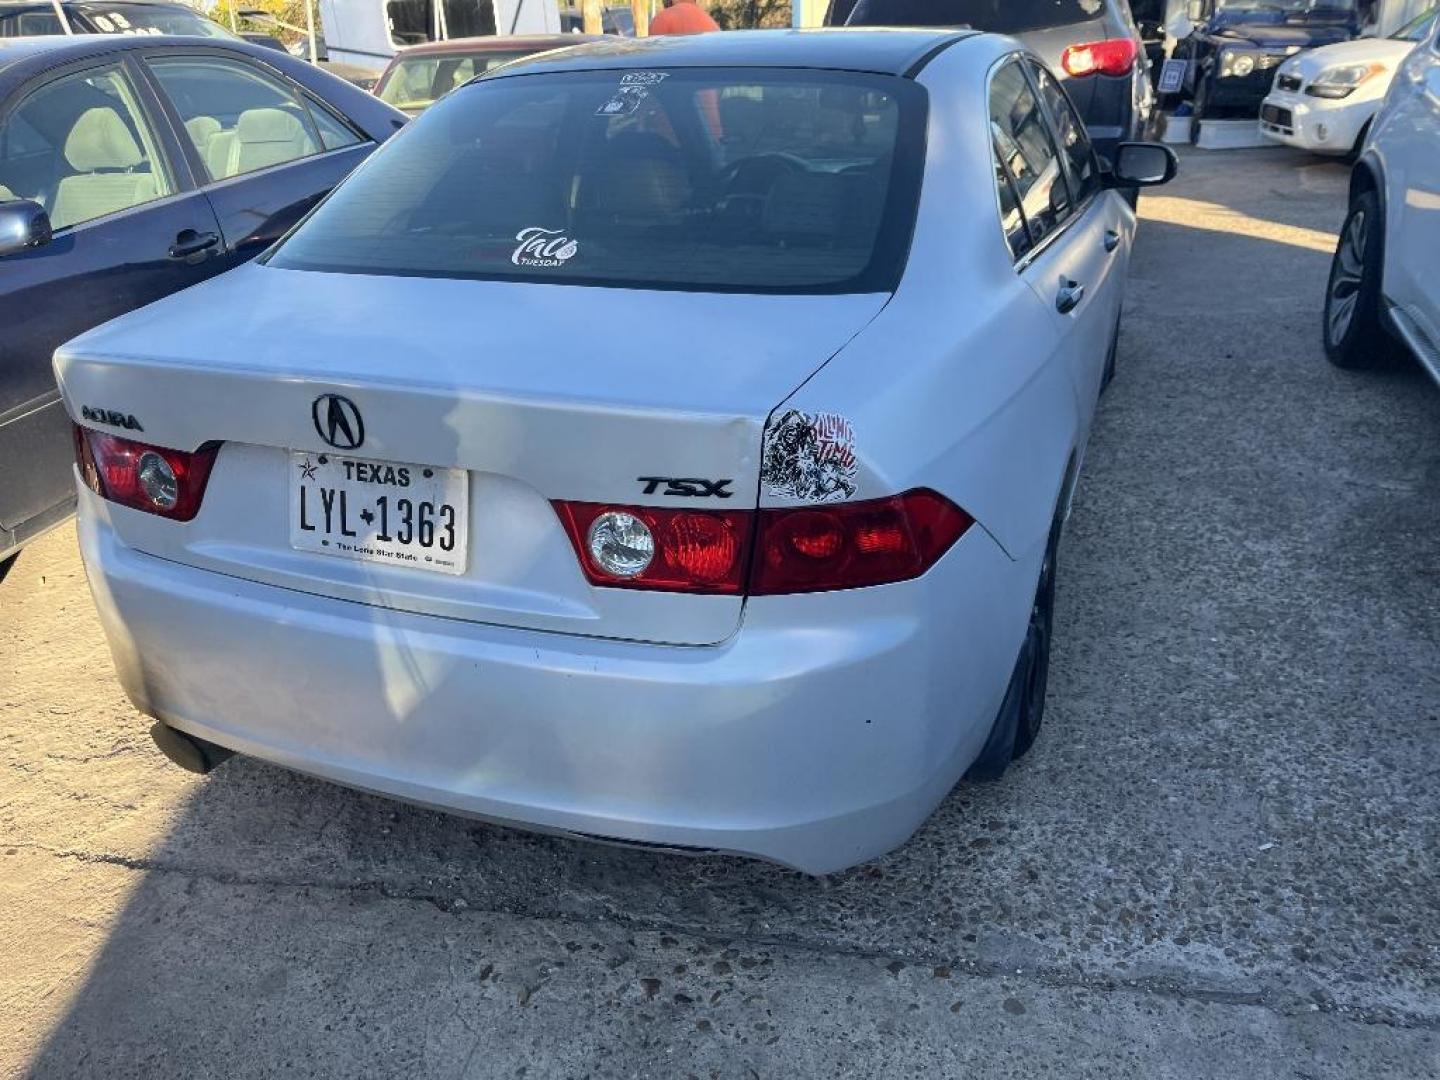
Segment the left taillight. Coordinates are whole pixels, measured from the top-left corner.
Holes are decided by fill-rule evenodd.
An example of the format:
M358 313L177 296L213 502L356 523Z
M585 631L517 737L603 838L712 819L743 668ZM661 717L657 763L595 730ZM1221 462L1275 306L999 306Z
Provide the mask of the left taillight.
M220 443L208 443L193 452L185 452L138 442L76 425L74 429L76 460L83 481L89 489L109 500L130 508L179 521L190 521L198 513Z
M695 511L643 506L616 506L592 503L557 501L554 506L575 548L586 577L593 584L611 587L714 594L740 594L744 587L754 515L747 511Z
M1138 46L1134 40L1128 37L1105 41L1068 46L1064 51L1061 60L1062 66L1066 73L1074 78L1096 74L1119 76L1130 74L1138 57Z

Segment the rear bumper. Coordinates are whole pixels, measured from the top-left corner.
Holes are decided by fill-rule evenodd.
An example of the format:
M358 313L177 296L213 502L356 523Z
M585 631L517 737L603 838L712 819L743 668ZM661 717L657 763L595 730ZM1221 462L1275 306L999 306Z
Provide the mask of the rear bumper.
M742 629L723 645L700 647L661 646L488 626L404 613L259 584L154 558L122 545L109 524L104 502L81 492L81 552L122 682L138 708L180 729L223 746L346 785L503 823L622 841L742 853L820 874L879 855L907 839L957 781L984 744L1019 644L1035 569L1010 560L981 528L973 528L923 580L876 590L752 601Z

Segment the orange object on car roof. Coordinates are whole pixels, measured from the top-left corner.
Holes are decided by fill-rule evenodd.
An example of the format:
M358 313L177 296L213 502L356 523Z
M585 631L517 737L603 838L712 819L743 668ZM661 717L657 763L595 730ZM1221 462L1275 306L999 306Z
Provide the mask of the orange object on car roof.
M676 0L654 16L650 23L649 32L651 36L695 34L720 30L719 26L711 16L693 0Z

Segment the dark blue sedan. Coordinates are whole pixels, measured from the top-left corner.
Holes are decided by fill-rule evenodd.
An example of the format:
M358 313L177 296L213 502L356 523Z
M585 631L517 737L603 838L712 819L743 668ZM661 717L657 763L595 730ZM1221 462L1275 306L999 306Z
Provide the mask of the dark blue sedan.
M224 271L256 255L287 230L359 162L406 121L403 114L361 90L300 60L240 41L152 36L57 36L0 40L0 463L0 567L27 541L68 516L73 506L70 427L52 377L50 358L56 346L92 326ZM217 334L244 312L215 312ZM99 399L86 407L105 411L108 403Z

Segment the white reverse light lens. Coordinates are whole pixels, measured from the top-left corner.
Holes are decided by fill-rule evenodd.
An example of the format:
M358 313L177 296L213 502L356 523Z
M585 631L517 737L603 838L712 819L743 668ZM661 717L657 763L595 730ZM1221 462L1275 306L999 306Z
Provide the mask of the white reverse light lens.
M630 578L642 573L652 562L655 552L654 537L643 521L631 514L620 511L607 511L595 518L588 531L587 544L590 554L598 566L607 573L617 577Z
M164 510L173 509L178 501L178 485L176 477L170 465L161 455L148 450L140 458L137 471L140 486L146 497L158 508Z

